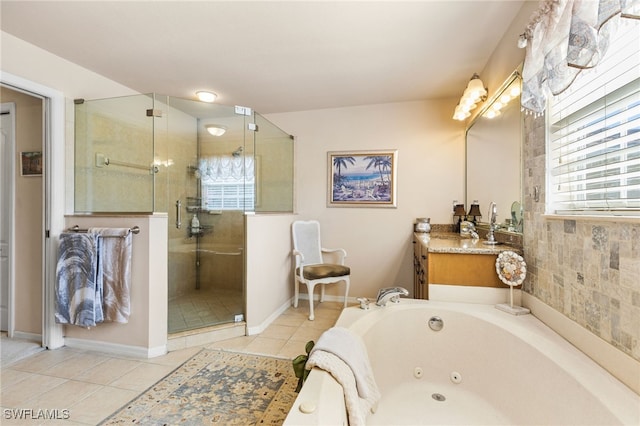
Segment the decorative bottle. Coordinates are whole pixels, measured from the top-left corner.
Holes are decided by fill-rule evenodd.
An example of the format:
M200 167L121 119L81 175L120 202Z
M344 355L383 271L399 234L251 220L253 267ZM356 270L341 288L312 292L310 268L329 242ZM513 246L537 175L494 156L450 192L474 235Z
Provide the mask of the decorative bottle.
M200 224L199 219L198 219L196 214L194 214L192 219L191 222L191 233L192 235L196 235L200 233Z

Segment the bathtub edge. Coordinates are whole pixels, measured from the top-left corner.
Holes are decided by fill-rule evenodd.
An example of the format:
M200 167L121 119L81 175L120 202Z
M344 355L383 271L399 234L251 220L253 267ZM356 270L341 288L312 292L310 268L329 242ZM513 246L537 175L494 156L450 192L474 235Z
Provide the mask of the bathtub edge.
M534 316L573 345L633 391L640 396L640 363L631 357L596 335L592 333L572 320L534 296L523 292L522 297L523 306L529 308Z

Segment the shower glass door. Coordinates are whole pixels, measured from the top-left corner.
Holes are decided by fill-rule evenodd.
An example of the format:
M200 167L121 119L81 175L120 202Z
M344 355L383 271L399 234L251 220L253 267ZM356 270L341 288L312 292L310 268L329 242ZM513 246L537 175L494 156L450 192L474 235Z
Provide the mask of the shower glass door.
M168 214L168 265L150 262L152 268L168 268L169 307L168 328L170 333L179 333L225 323L243 321L245 316L245 218L247 212L293 212L293 138L248 108L226 106L151 94L77 102L75 110L75 213L142 214Z
M253 162L252 143L246 143L248 116L237 114L232 107L176 98L166 97L155 101L169 112L155 119L156 161L161 170L156 180L156 199L169 214L169 266L169 306L168 329L171 334L244 320L245 311L244 282L244 219L247 208L251 209L254 194L247 191L247 180L253 180L253 169L248 168ZM215 135L206 130L212 126L225 131L222 135Z

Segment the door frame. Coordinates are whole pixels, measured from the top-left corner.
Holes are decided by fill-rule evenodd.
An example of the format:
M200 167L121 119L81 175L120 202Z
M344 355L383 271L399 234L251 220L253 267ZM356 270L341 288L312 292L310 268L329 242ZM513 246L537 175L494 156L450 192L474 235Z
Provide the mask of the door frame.
M0 82L12 89L43 99L43 177L44 181L43 200L43 228L45 232L42 236L43 257L42 278L43 287L42 326L42 346L48 349L54 349L64 346L63 326L55 323L54 311L55 305L55 287L57 248L60 233L64 231L65 199L65 99L64 94L57 90L12 74L0 70Z
M3 196L7 202L6 206L7 218L2 220L7 220L7 238L9 246L8 262L7 303L7 336L12 338L14 333L14 327L15 317L14 313L15 297L15 268L14 261L15 233L13 232L15 220L15 151L15 133L16 123L15 118L16 110L16 106L14 102L5 102L0 105L0 112L10 114L12 131L11 138L8 142L8 149L5 147L2 166L9 173L6 173L7 182L3 182L7 191Z

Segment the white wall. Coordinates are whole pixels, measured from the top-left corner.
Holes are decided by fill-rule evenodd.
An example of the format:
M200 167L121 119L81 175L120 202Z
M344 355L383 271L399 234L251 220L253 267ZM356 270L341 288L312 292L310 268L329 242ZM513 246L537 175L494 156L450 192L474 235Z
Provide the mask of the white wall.
M293 279L291 257L292 244L291 239L291 224L296 217L288 214L274 214L272 215L250 215L246 216L246 307L246 317L248 334L257 334L261 332L281 313L289 307L289 302L293 295Z
M300 219L316 218L321 222L322 245L330 248L343 247L348 252L347 263L352 269L350 297L374 297L381 286L399 285L413 290L411 238L415 217L431 217L433 223L451 223L452 201L463 199L464 163L464 141L463 126L451 118L457 99L445 99L307 111L266 115L269 120L296 137L296 205ZM397 208L361 208L327 207L327 151L377 150L380 149L398 149ZM338 296L343 289L339 285L327 289L327 295Z

